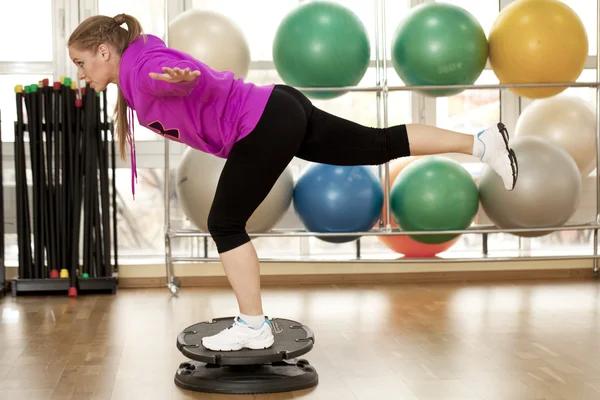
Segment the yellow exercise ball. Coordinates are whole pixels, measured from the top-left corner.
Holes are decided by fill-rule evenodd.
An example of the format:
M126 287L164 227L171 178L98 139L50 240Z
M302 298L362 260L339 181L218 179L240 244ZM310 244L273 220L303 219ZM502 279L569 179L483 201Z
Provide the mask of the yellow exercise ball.
M558 0L517 0L509 5L500 12L491 28L488 39L489 47L489 63L501 83L544 83L575 82L583 70L588 54L588 37L583 23L579 17L569 6ZM510 90L521 96L531 98L543 98L550 97L564 91L567 87L547 87L545 88L511 88Z

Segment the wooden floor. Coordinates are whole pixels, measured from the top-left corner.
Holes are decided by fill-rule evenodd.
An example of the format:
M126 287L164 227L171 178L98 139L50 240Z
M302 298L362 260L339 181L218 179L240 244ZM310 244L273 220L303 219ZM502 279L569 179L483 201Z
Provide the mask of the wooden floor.
M117 295L85 296L75 299L60 297L8 297L0 302L0 400L81 399L239 399L301 399L504 400L600 400L600 282L579 283L435 284L264 289L265 310L269 315L294 319L314 329L316 341L314 349L304 356L318 370L320 382L316 388L306 391L259 396L212 395L183 391L173 384L176 367L185 359L175 347L176 335L188 325L214 317L233 315L236 311L234 298L229 290L183 288L178 298L172 298L166 289L146 290L120 290Z

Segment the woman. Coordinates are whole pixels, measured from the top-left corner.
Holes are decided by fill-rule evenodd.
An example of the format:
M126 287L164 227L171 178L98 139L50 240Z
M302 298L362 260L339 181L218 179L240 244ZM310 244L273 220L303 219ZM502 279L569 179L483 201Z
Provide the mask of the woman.
M472 155L491 166L501 177L507 190L513 190L518 175L517 162L514 152L508 147L508 134L501 122L472 136L419 124L399 125L381 129L366 127L327 113L314 107L302 93L286 85L258 86L234 77L233 73L215 71L189 55L166 47L164 42L155 36L142 34L142 27L132 15L120 14L115 17L93 16L81 23L68 40L70 57L77 66L79 78L84 80L98 93L110 83L118 84L119 94L116 115L121 157L125 155L125 144L129 141L132 165L132 187L135 173L135 143L131 120L134 109L140 124L167 138L227 160L221 175L208 219L209 231L216 244L225 272L237 298L240 313L231 327L213 336L203 338L203 344L207 349L224 351L267 348L274 343L269 321L265 318L261 303L259 262L254 248L245 229L246 222L264 198L294 156L312 162L340 165L378 165L400 157L412 155L428 155L454 152Z

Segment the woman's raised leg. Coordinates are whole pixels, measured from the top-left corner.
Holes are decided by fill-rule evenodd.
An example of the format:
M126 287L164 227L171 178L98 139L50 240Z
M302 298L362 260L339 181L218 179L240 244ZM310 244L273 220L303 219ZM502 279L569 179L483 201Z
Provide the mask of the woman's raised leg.
M398 125L385 128L368 127L331 114L314 107L311 114L305 139L297 156L308 161L339 165L378 165L397 158L413 155L432 155L450 153L459 153L473 156L477 159L490 165L502 178L507 190L513 190L518 176L518 167L516 155L509 146L509 134L502 123L497 123L474 134L461 133L421 124ZM295 95L302 99L302 93L295 91Z

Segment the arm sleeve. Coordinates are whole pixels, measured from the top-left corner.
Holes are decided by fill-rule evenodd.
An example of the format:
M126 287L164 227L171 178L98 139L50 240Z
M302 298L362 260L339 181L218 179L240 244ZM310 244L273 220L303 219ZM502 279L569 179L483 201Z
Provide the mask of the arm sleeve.
M147 94L159 97L170 96L184 96L189 95L198 84L202 76L201 74L191 81L172 83L154 79L149 76L150 72L163 73L162 68L164 67L185 69L188 68L192 71L198 70L198 67L188 60L182 60L177 58L165 56L162 56L149 59L142 64L139 69L137 82L138 90Z

